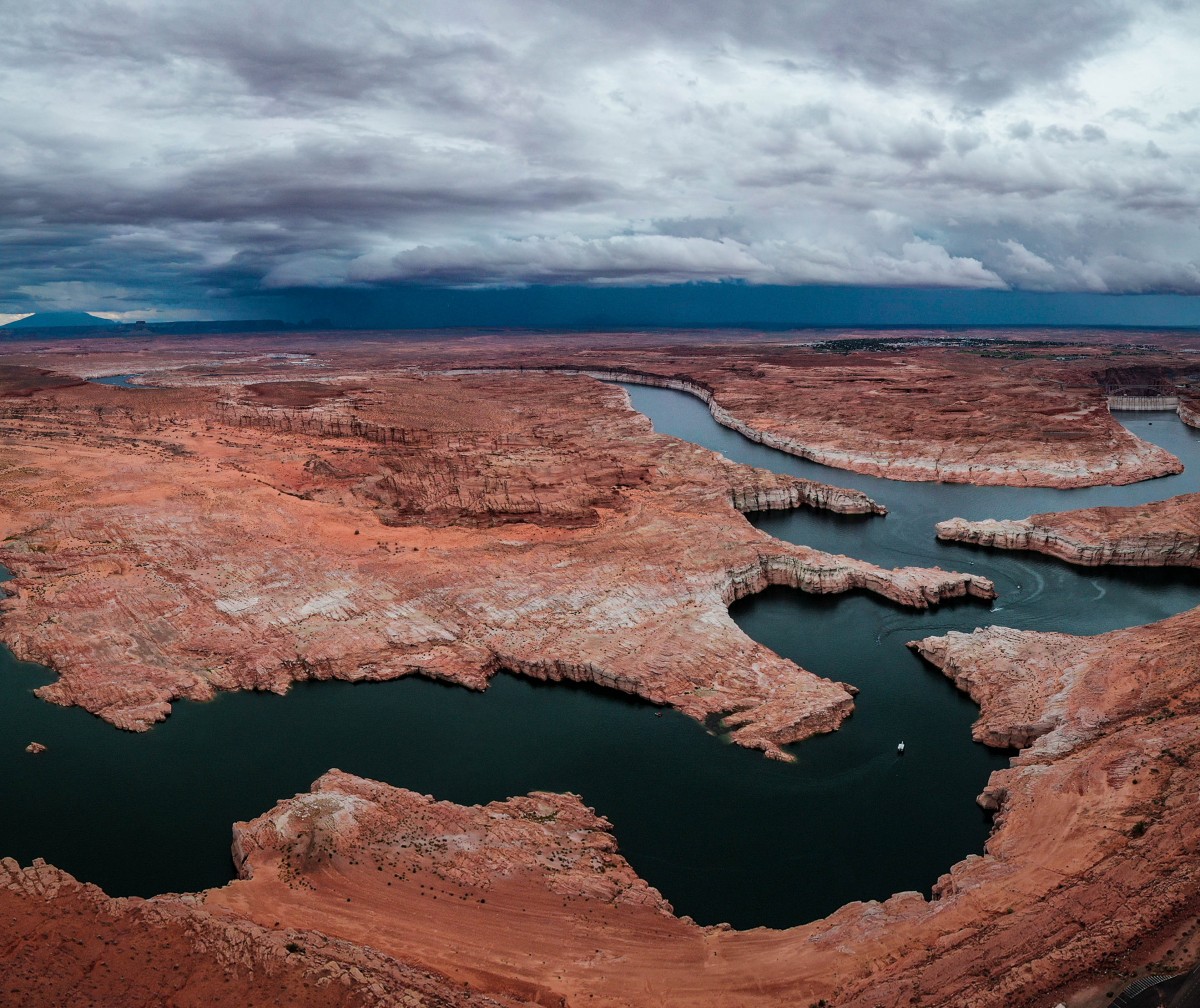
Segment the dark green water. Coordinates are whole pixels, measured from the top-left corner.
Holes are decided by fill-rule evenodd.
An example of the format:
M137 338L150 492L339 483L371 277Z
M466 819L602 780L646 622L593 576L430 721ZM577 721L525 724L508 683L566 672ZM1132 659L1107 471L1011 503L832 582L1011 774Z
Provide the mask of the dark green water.
M30 691L53 675L0 653L0 852L26 862L38 855L118 895L193 890L229 880L229 824L259 814L333 766L460 802L482 802L536 789L574 791L613 821L623 853L682 912L706 923L787 926L825 915L846 902L928 887L955 861L982 848L990 823L972 799L1006 758L969 741L974 706L902 646L913 637L993 623L1090 633L1160 618L1200 602L1200 578L1188 574L1083 572L1049 561L937 544L931 525L948 515L1010 515L1096 503L1132 503L1198 488L1192 473L1131 488L1071 492L1013 491L883 481L814 466L750 443L715 424L702 404L681 393L632 386L633 401L663 430L709 446L741 461L862 488L893 509L888 518L842 519L806 512L760 516L755 522L777 536L888 563L935 563L992 576L1003 593L994 613L987 604L963 603L912 613L862 595L822 598L776 589L737 604L733 614L748 634L815 671L861 686L856 714L839 732L795 746L796 764L780 764L721 742L687 719L601 690L499 676L484 695L416 679L380 684L301 684L287 696L229 693L208 704L178 703L170 720L141 736L119 732L78 710L63 710L36 700ZM1189 460L1197 457L1196 437L1169 415L1140 415L1129 426ZM50 746L37 758L22 752L30 739ZM893 754L900 738L909 744L905 758Z

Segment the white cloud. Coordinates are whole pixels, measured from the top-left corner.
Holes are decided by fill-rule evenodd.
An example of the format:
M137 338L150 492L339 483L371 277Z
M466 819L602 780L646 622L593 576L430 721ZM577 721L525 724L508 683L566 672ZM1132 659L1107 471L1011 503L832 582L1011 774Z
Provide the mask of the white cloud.
M639 285L734 279L755 283L790 284L881 284L895 286L1004 287L1004 282L975 259L951 256L939 245L920 240L905 241L895 251L867 248L852 243L816 246L784 241L744 244L735 240L657 235L631 235L589 240L577 236L498 240L439 246L420 246L390 254L380 253L365 256L351 264L346 277L352 281L424 281L432 278L460 284L581 283Z
M1004 261L1005 273L1023 286L1039 289L1044 286L1052 286L1057 272L1054 266L1044 258L1032 252L1020 243L1011 239L1005 239L998 243L1008 251Z
M210 289L233 291L405 281L467 285L577 282L621 285L733 278L752 283L857 283L1198 292L1200 166L1200 18L1189 5L1090 0L1056 6L1040 0L886 0L766 0L568 4L560 0L444 0L437 8L380 0L350 0L336 9L309 5L303 18L265 1L112 0L101 7L47 0L8 17L0 50L6 73L0 121L1 290L0 309L91 307L125 314L167 295L179 304Z
M139 321L153 322L158 321L191 321L212 320L212 310L186 309L173 308L165 309L149 307L117 311L97 311L90 313L116 322L127 323Z

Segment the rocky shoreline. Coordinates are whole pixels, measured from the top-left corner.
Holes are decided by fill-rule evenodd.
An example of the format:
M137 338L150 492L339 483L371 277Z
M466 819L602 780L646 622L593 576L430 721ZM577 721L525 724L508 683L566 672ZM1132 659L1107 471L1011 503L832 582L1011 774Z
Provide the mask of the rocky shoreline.
M958 517L937 524L936 532L939 539L992 548L1040 552L1080 566L1118 565L1125 566L1200 566L1200 494L1188 494L1132 507L1107 507L1034 515L1027 519L967 521Z

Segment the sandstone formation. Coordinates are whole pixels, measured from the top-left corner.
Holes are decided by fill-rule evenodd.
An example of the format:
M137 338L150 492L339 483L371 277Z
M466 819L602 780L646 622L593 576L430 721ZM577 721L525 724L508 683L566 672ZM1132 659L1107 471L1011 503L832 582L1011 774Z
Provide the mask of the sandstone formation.
M777 583L819 593L863 589L918 608L955 596L993 597L991 584L975 576L911 568L892 571L775 540L751 527L737 510L808 503L869 513L880 510L864 495L736 465L703 449L655 434L618 389L586 378L541 375L371 376L263 388L252 362L242 361L238 383L137 392L92 384L42 390L0 403L0 475L9 491L0 503L0 560L17 574L4 607L5 637L16 654L54 667L61 678L38 692L48 701L78 705L123 728L141 731L167 715L173 698L206 699L219 689L282 690L301 679L378 680L419 673L481 690L501 667L542 678L593 682L676 707L703 722L721 718L735 741L783 757L781 746L836 727L853 709L850 688L811 675L745 637L726 612L733 600Z
M1132 367L1101 346L1070 345L1081 352L1064 355L1060 346L1029 351L1018 341L964 340L914 346L858 336L811 344L779 341L622 347L619 352L597 339L568 348L541 349L534 342L518 355L498 352L493 345L456 345L453 351L479 365L564 369L689 392L707 403L715 419L757 442L831 466L899 480L928 480L994 485L1070 487L1128 483L1180 471L1180 463L1168 453L1131 435L1109 415L1105 384ZM1171 363L1136 368L1166 374L1184 370L1181 357L1151 356Z
M685 387L758 440L849 468L904 478L1070 486L1137 480L1177 469L1175 460L1127 435L1105 411L1101 377L1133 353L1157 376L1191 366L1183 341L1114 349L1115 335L1066 349L1037 339L913 347L872 336L816 347L791 340L701 335L404 341L289 336L286 343L224 339L66 342L11 351L0 370L0 557L17 574L3 607L4 636L18 654L54 665L61 677L42 694L138 730L166 716L173 697L204 698L223 688L276 689L303 678L379 679L420 673L482 689L497 668L602 683L708 720L721 715L736 741L778 756L789 741L834 728L850 710L852 687L815 678L744 637L725 611L734 598L780 582L812 591L871 590L909 606L992 591L982 579L924 569L893 571L773 540L741 519L739 510L806 504L868 514L881 510L861 495L750 469L653 433L620 392L565 370ZM927 897L906 892L785 931L700 926L673 911L621 858L607 824L573 796L536 794L469 809L335 771L234 833L238 881L204 894L116 900L43 864L0 863L0 999L22 1004L618 1005L1032 1008L1057 1003L1092 1008L1136 972L1188 966L1197 959L1200 909L1200 611L1090 639L992 628L913 644L982 705L976 739L1023 750L980 796L996 821L984 855L955 864ZM151 389L102 388L79 378L137 372Z
M931 901L914 892L880 903L851 904L825 920L787 930L706 928L674 915L659 893L645 885L618 854L607 824L573 796L540 794L469 809L335 771L257 820L235 827L234 855L241 880L207 893L205 907L261 923L279 921L345 938L402 961L415 962L486 993L552 1004L620 1006L832 1004L854 1008L901 1005L994 1008L1105 1001L1095 988L1150 966L1170 971L1200 953L1195 913L1200 909L1200 819L1193 797L1197 781L1196 673L1163 677L1162 689L1145 696L1109 671L1115 650L1146 659L1148 678L1159 671L1171 643L1196 648L1194 615L1188 628L1150 628L1134 639L1100 640L1054 687L1112 699L1113 722L1099 725L1039 691L1034 681L1080 653L1077 638L996 630L921 642L918 647L983 699L987 738L1010 744L1039 739L1010 769L995 775L982 799L998 813L985 856L968 858L938 882ZM993 706L989 697L1006 693L1003 683L1017 686L1018 705Z
M467 808L335 771L254 821L235 827L234 852L240 880L196 896L112 899L39 862L24 871L9 859L0 863L0 988L23 1004L443 1005L760 1006L830 1004L852 1008L1030 1008L1046 1004L1097 1005L1138 971L1175 971L1200 955L1197 778L1196 614L1091 640L997 629L924 640L915 645L982 701L981 736L1032 746L993 779L981 800L998 811L987 853L956 864L927 898L903 892L882 903L852 903L825 920L786 930L703 927L680 917L620 857L606 822L571 795L536 794ZM1140 674L1113 673L1113 654L1126 655ZM1100 699L1113 716L1099 719L1088 705ZM1178 671L1175 654L1186 651L1187 671ZM137 998L120 999L131 983Z
M808 360L795 360L790 368L755 368L748 376L725 369L690 370L682 377L633 368L557 369L596 377L685 391L704 401L717 422L760 444L825 465L897 480L1070 488L1105 484L1120 485L1182 471L1181 463L1162 448L1141 441L1114 422L1101 398L1078 388L1070 399L1059 389L1030 387L988 391L983 400L971 397L983 384L975 374L963 374L962 359L950 362L958 367L929 367L922 361L907 360L898 365L861 364L824 375ZM1013 392L1039 402L1021 422L997 421ZM921 411L934 413L932 429L922 424ZM1028 439L1035 429L1043 442L1036 448Z
M1179 471L1181 464L1168 453L1133 436L1109 415L1106 392L1110 383L1145 379L1172 382L1195 367L1196 336L1186 333L1125 334L1072 332L1067 343L1061 333L1021 332L955 337L942 333L806 333L804 340L744 333L496 335L404 339L343 334L173 340L95 340L82 345L46 345L35 352L13 353L10 361L85 376L130 372L150 385L217 384L240 379L309 381L333 372L366 375L389 369L556 369L585 372L688 391L706 401L717 420L760 442L828 465L895 479L1063 487L1129 483Z
M937 524L938 538L997 548L1036 551L1082 566L1109 564L1132 566L1200 566L1200 494L1188 494L1133 507L1103 507L1037 515L1021 520L986 520L971 522L957 517Z

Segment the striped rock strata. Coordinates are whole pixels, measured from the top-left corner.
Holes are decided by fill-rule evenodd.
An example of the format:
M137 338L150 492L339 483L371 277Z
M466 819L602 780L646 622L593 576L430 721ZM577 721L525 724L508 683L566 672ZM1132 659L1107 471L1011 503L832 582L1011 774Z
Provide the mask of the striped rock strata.
M1002 549L1026 550L1044 553L1077 565L1092 566L1107 564L1131 566L1200 566L1200 494L1188 494L1132 507L1104 507L1035 515L1023 520L996 520L968 521L958 517L937 524L937 538Z

